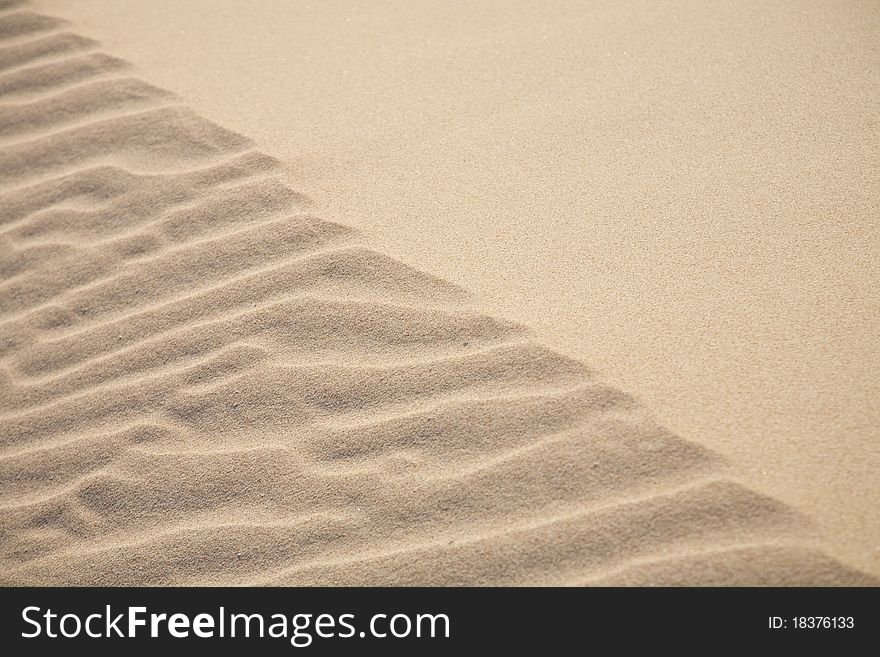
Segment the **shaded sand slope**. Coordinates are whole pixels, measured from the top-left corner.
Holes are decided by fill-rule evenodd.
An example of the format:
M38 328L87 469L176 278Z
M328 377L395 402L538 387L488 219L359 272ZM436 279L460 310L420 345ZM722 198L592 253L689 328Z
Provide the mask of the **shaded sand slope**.
M0 411L0 578L3 584L702 584L869 584L871 579L830 559L811 543L805 521L788 507L737 484L713 454L658 427L631 398L603 384L586 366L542 347L523 327L475 312L461 289L362 246L354 230L307 214L308 201L276 180L276 161L252 150L248 140L192 114L169 94L133 79L126 64L94 51L95 43L67 33L64 24L6 5L0 21Z

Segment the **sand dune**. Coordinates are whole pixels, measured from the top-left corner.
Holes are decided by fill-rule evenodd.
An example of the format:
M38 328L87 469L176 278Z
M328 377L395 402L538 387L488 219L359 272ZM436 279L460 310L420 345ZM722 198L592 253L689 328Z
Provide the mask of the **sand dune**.
M0 309L0 582L17 584L871 584L872 579L823 555L802 515L743 486L715 454L661 428L631 397L605 385L588 366L545 348L525 327L479 313L458 287L380 254L348 227L308 214L308 200L279 182L275 160L252 150L249 140L195 115L171 95L137 80L124 62L93 51L95 43L64 32L60 22L11 7L0 17Z

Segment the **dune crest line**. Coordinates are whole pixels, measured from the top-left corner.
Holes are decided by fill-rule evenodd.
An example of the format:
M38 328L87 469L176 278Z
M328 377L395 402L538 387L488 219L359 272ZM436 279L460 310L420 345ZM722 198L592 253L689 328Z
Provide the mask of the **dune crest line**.
M308 200L281 181L277 161L254 150L250 140L191 112L174 95L140 81L129 64L97 50L97 43L67 31L70 26L7 2L0 14L0 583L17 585L284 584L685 584L868 585L875 580L826 556L811 539L809 523L791 508L739 485L717 455L660 427L631 397L602 383L588 366L543 347L525 327L478 312L459 287L381 254L347 226L308 214Z

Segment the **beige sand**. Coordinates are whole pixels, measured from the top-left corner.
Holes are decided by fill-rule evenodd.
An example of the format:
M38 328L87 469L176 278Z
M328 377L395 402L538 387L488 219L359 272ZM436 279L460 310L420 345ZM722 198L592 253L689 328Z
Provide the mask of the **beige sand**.
M720 117L717 72L695 64L723 55L730 97L750 107L767 84L723 44L727 31L704 29L696 43L677 32L670 63L657 58L643 30L663 40L668 8L648 20L631 7L475 9L398 6L376 11L348 4L323 8L320 16L299 4L261 3L256 11L149 3L136 11L116 3L36 4L76 22L63 26L13 7L0 18L0 257L2 457L0 461L0 578L12 583L872 583L840 562L876 572L876 343L869 209L876 209L876 145L867 129L874 97L853 96L845 107L804 102L849 141L836 170L813 170L818 159L782 139L771 154L759 137L780 139L780 100L752 116L736 103ZM643 396L666 423L697 442L676 437L580 362L545 348L544 343L599 364L601 372ZM702 90L706 106L691 105L690 87L658 84L678 59L692 62L684 82ZM844 54L869 58L870 21L860 21ZM876 85L868 70L852 66L846 80L852 87ZM819 201L835 208L834 220L798 214ZM705 28L719 9L681 19L689 30ZM477 291L472 297L427 270ZM828 527L846 529L834 542L821 534ZM231 132L194 114L188 106L237 131ZM733 455L731 468L706 446ZM78 33L98 38L118 60ZM752 491L771 490L788 505Z

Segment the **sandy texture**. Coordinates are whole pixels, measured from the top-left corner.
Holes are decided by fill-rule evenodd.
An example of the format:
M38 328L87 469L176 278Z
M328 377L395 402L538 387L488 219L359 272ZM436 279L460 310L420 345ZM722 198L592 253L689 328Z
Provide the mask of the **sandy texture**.
M0 402L0 582L21 584L289 583L296 584L652 584L874 584L875 580L825 555L808 520L798 510L745 487L717 455L658 426L632 397L608 385L584 364L545 347L522 324L489 317L461 288L383 254L349 226L313 216L307 197L287 187L278 161L255 150L251 140L202 118L169 93L141 81L130 68L56 21L13 6L0 14Z
M41 0L39 5L70 19L114 54L136 63L144 80L181 94L198 112L244 135L284 163L287 183L313 200L313 211L360 229L388 255L469 289L483 311L531 326L548 346L594 366L615 384L641 398L665 426L730 458L749 486L789 503L812 518L836 556L880 575L880 240L876 225L880 210L880 6L877 2L630 0L403 1L173 0Z

